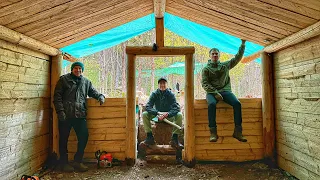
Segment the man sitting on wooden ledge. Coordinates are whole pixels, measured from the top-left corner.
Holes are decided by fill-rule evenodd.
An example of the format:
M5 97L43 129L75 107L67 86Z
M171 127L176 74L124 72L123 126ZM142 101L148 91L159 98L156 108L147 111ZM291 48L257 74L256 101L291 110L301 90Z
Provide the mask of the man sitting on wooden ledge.
M92 85L91 81L81 75L84 70L84 64L80 62L74 62L71 67L71 73L61 76L55 88L54 95L54 103L58 118L59 122L58 124L59 130L59 145L60 161L63 171L67 172L71 172L75 170L83 172L89 169L82 162L83 157L85 148L87 144L88 138L88 131L86 119L87 110L86 103L87 96L97 99L100 103L101 106L105 100L105 96L97 92ZM73 167L68 164L68 154L67 145L70 131L73 126L77 137L78 142L77 151L74 157L74 161Z
M158 120L161 121L166 118L170 121L180 126L182 125L182 113L180 113L180 107L176 100L174 95L167 87L167 78L161 77L158 81L158 89L152 93L146 106L146 112L143 113L143 117L144 129L147 134L147 139L146 137L145 143L149 145L154 145L155 143L154 138L152 133L151 122L150 122L154 117L158 116ZM170 144L173 148L180 149L184 146L179 142L178 137L180 133L180 130L173 126L173 132Z
M228 61L224 62L219 62L220 52L217 48L212 48L209 52L210 59L207 65L203 68L202 75L202 86L207 93L206 97L208 105L208 114L209 126L211 135L210 138L210 142L216 142L218 139L216 121L216 104L222 100L233 107L234 113L234 117L235 127L233 137L237 139L242 142L246 142L247 140L242 134L242 120L241 103L231 91L231 84L229 75L229 71L238 64L241 60L243 56L245 48L245 44L246 40L241 40L242 42L238 52L235 57Z

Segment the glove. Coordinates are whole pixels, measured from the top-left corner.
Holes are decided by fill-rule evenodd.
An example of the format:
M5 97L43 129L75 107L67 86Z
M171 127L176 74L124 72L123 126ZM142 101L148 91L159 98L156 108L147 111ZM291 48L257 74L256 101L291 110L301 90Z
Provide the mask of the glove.
M59 122L60 121L65 121L66 119L66 115L64 111L59 111L57 114Z
M166 112L160 115L158 115L158 119L161 121L164 121L162 120L168 117L168 112Z
M98 99L98 100L100 103L100 105L104 104L105 100L105 97L102 95L100 95Z
M220 93L217 93L215 96L216 99L220 101L224 99L223 98Z

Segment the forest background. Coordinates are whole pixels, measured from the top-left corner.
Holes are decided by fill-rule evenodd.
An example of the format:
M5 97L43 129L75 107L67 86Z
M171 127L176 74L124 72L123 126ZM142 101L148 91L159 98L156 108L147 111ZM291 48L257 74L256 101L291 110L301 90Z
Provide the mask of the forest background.
M84 76L91 80L96 89L107 97L126 97L126 59L125 46L151 46L155 41L155 31L154 29L135 37L125 42L115 46L85 57L79 58L79 61L83 62L85 66ZM137 96L144 97L143 102L158 87L157 80L159 77L164 76L168 79L168 87L174 91L177 83L180 85L180 90L184 91L185 79L183 68L171 68L170 66L184 63L184 56L176 57L141 57L137 58L136 67L136 74ZM240 63L230 71L230 75L233 93L238 97L246 97L248 98L261 97L262 90L261 77L261 68L259 63L253 61L248 63ZM170 31L165 28L165 46L194 46L196 51L194 57L196 65L194 81L195 85L194 94L196 99L205 99L206 94L201 85L202 74L201 69L205 66L209 59L209 53L210 48L202 46L179 36ZM234 55L221 52L220 57L220 61L225 61L231 59ZM70 64L63 69L63 74L70 72Z

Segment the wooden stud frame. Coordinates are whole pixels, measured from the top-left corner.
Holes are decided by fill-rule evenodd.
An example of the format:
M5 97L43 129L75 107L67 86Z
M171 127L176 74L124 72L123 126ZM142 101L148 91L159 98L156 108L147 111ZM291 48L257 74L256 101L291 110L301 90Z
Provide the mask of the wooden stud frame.
M183 155L184 161L188 167L192 167L196 164L195 155L195 133L194 110L194 61L193 56L195 51L195 47L159 47L156 52L152 50L152 47L138 47L126 46L127 60L127 95L126 118L127 137L126 150L126 158L127 164L131 165L135 163L137 147L136 126L135 111L136 103L135 99L136 91L136 81L135 77L136 59L137 56L185 56L185 64L186 62L185 70L186 74L185 75L185 121L184 142L185 146L184 148Z

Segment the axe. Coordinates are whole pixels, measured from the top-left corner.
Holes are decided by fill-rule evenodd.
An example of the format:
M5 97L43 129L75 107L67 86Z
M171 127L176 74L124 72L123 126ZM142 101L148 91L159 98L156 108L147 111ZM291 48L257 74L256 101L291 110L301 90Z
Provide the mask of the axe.
M162 120L162 121L170 125L179 129L179 130L183 130L181 129L183 128L178 125L170 121L165 118ZM152 119L154 122L162 122L160 121L159 120L157 116Z

